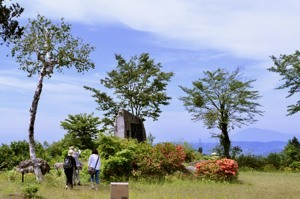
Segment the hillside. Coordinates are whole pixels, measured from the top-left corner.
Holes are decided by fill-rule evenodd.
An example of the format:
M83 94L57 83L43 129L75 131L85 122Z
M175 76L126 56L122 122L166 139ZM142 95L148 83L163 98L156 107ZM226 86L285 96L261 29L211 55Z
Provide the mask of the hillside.
M291 134L274 131L270 130L255 128L249 128L238 132L231 135L230 136L230 137L232 141L241 141L260 142L266 142L281 141L286 142L294 137L294 136L299 137L299 134Z
M271 153L278 153L282 151L287 143L287 142L278 141L268 142L253 142L237 141L233 141L231 146L239 146L244 151L241 153L248 155L250 154L255 155L259 155L266 156ZM209 143L205 142L207 143L191 143L192 147L196 149L197 149L201 146L203 149L203 153L206 154L210 154L213 152L213 148L218 144L216 143Z
M265 156L271 153L277 153L281 152L284 148L288 141L294 137L300 138L300 134L289 134L275 131L256 128L250 128L237 132L229 135L233 146L240 146L242 149L244 154L262 155ZM202 142L204 143L194 142L190 144L194 147L193 148L197 149L201 146L203 149L203 154L211 154L213 149L217 145L217 141L213 142Z

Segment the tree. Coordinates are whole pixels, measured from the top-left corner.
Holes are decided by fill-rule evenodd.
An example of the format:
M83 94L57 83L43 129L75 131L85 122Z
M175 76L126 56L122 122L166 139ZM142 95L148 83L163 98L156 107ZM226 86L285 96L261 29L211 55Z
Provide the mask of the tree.
M4 4L4 0L0 0L0 36L2 40L0 43L1 45L5 43L9 44L9 41L15 39L20 38L23 32L24 27L19 27L19 22L14 19L17 18L21 15L24 10L18 3L14 3L9 6L5 5Z
M157 120L161 112L160 105L168 105L171 98L167 96L165 92L167 84L173 75L173 72L161 72L162 67L160 63L155 64L153 59L150 59L149 54L143 52L139 57L135 56L131 58L128 62L120 55L115 54L115 57L118 62L117 68L106 74L109 76L99 81L107 88L114 90L115 97L111 97L106 93L84 85L84 88L93 92L93 96L100 107L96 108L101 111L107 111L104 115L105 117L102 121L106 130L107 130L109 126L113 126L116 115L117 116L119 109L122 108L143 119L144 121L146 117L154 118L152 120Z
M288 142L286 146L284 148L283 153L285 156L285 163L286 163L288 167L288 165L294 162L299 162L300 160L300 144L297 138L295 137L294 137L290 140L288 140Z
M36 160L34 132L35 121L38 105L42 90L44 77L50 78L54 71L62 72L64 68L68 68L75 67L79 73L80 72L88 71L90 68L94 68L94 63L89 60L89 55L95 48L87 44L83 44L81 39L75 38L71 35L71 26L65 23L62 18L60 24L54 24L48 19L42 16L38 15L36 20L29 20L29 24L25 28L23 38L17 41L12 50L12 56L16 56L17 61L20 65L20 69L28 73L29 77L36 74L39 76L37 86L33 98L30 110L30 119L28 132L29 132L30 157L34 163L34 168L37 181L42 181L42 176L41 171Z
M268 69L269 71L274 72L279 74L282 78L281 80L285 81L283 84L276 88L277 89L282 89L289 88L288 94L287 97L288 98L292 96L300 91L300 62L299 58L300 56L300 52L296 51L294 54L290 55L280 55L278 59L274 56L271 56L272 61L274 62L274 66ZM298 100L296 104L292 105L287 106L288 115L292 115L300 111L300 100Z
M178 98L183 102L186 109L189 113L192 113L192 120L196 121L199 120L203 120L205 126L209 129L214 128L218 128L221 132L215 136L219 138L222 154L219 155L230 158L230 154L231 144L228 132L236 126L239 127L256 121L254 118L255 114L262 115L262 111L258 110L259 104L255 101L260 98L258 91L253 91L251 84L254 80L243 80L241 76L241 69L238 68L232 72L230 72L224 69L218 69L212 72L208 71L204 72L205 77L193 82L193 88L190 89L182 86L179 87L187 94L187 96Z
M65 119L65 121L61 122L61 126L63 129L68 131L63 140L64 143L69 146L73 145L78 147L81 149L93 149L94 146L93 141L97 138L99 131L97 128L100 124L101 123L99 118L93 116L93 113L87 115L86 113L84 114L68 115L68 119Z
M29 146L28 141L25 140L21 141L14 141L9 144L11 145L6 145L2 144L0 148L0 155L1 153L0 162L0 170L11 170L21 162L29 158ZM45 151L42 145L38 142L36 144L37 153L40 157L45 158Z

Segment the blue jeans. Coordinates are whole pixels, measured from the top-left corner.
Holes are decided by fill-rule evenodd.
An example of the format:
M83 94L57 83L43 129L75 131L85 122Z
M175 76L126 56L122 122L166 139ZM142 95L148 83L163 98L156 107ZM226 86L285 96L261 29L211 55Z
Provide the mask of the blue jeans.
M96 170L95 173L96 174L92 174L90 180L91 182L95 182L96 180L96 184L99 184L99 178L100 170Z

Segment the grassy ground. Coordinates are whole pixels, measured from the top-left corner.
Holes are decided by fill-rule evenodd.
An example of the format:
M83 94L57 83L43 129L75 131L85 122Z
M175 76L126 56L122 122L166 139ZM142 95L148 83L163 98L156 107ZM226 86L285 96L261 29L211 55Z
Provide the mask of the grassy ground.
M292 199L300 198L300 191L299 187L300 173L278 173L256 172L240 172L238 182L233 184L227 183L221 183L202 181L179 180L174 178L170 178L164 182L159 183L129 182L129 198L134 199L189 199L194 199L203 198L212 199L216 198L221 199L261 199ZM45 175L45 182L40 185L37 194L38 198L60 199L59 198L69 199L89 198L106 199L110 198L110 188L109 184L101 184L100 189L97 191L90 188L89 183L86 183L82 186L77 186L72 190L68 190L64 189L64 177L63 175L59 177L55 174ZM25 183L21 184L21 175L17 173L12 172L0 174L0 198L13 198L18 199L22 198L22 189L31 184L35 184L35 180L33 175L29 174L25 175Z

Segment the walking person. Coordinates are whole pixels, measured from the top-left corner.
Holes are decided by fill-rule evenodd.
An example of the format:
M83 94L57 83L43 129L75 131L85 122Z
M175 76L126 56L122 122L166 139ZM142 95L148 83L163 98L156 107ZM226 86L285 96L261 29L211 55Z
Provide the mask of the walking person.
M74 152L73 155L74 158L76 163L77 170L73 170L73 185L76 185L76 181L77 181L77 185L81 186L79 185L81 185L80 178L80 170L82 170L82 164L79 160L79 157L81 153L81 150L78 149L78 150L73 147Z
M101 164L101 160L99 155L97 149L93 149L92 152L93 153L89 156L88 165L89 168L93 168L94 170L94 172L90 173L91 177L90 175L91 186L93 190L94 189L98 190L99 186L99 177Z
M64 171L64 172L66 176L66 189L70 188L73 189L73 174L74 170L77 170L76 164L75 160L73 156L74 151L69 149L68 152L68 154L64 160L64 165L63 163Z

